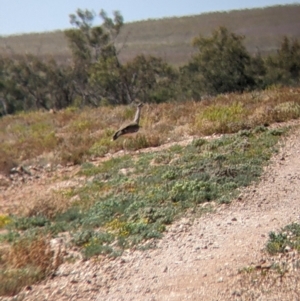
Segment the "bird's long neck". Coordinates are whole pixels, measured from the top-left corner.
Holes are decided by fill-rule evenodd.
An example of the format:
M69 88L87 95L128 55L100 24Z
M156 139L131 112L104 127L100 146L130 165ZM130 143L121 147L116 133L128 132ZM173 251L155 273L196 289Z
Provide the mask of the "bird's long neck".
M133 123L134 122L138 124L139 122L141 110L141 107L137 107L137 109Z

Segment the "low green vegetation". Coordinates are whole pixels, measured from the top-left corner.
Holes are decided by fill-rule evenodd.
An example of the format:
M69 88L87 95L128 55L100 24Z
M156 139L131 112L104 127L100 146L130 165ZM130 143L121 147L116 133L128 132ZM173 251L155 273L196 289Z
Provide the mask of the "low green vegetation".
M236 132L238 128L239 129L246 127L246 116L250 114L247 112L247 108L240 102L234 102L227 104L223 105L213 104L206 108L196 116L196 124L197 128L202 129L202 131L206 131L207 134L220 133Z
M278 233L274 232L270 232L268 241L266 247L267 252L272 255L275 255L279 253L283 253L287 251L288 250L295 250L299 252L300 250L300 224L296 223L293 223L288 225L281 229Z

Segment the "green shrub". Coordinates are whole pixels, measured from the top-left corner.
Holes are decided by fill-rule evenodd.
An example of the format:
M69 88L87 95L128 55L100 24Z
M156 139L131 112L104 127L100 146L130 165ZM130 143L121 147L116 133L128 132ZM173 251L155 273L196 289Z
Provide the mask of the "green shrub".
M289 247L298 251L300 251L300 224L296 223L293 223L288 225L281 229L280 233L270 232L269 237L269 239L266 245L266 250L272 255L274 255L278 253L284 253L286 247Z

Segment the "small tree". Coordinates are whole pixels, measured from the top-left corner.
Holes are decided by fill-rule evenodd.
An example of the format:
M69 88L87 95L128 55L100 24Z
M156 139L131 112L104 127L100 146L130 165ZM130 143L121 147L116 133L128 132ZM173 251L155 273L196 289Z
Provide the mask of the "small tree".
M250 88L255 82L248 72L247 69L250 63L250 57L242 42L245 37L230 33L225 27L221 27L212 33L212 36L207 38L200 36L194 39L193 46L198 49L198 53L192 58L190 66L197 72L200 73L201 79L201 87L205 92L210 94L223 93L235 91L243 91Z
M300 45L298 40L291 40L287 37L284 37L281 43L281 45L276 55L272 55L268 57L266 63L267 67L266 82L267 85L276 84L292 85L299 84L300 74Z
M70 23L77 28L74 29L66 30L65 34L68 40L73 54L73 58L76 63L79 61L89 64L96 61L101 57L114 54L116 53L115 45L115 41L123 25L123 18L118 11L114 11L114 20L108 17L105 11L101 10L99 14L103 22L103 24L99 26L93 26L96 15L93 11L77 9L76 14L70 14Z
M0 60L0 95L2 106L2 111L0 108L0 114L7 113L13 113L22 110L28 110L43 109L47 110L51 108L61 109L72 104L74 97L74 93L72 89L71 80L71 68L67 66L59 66L53 58L42 60L32 54L19 57L4 58Z
M89 81L90 93L95 96L95 99L103 100L107 101L112 104L125 104L131 102L132 100L125 89L127 87L125 82L126 78L124 76L124 69L115 55L110 57L103 57L99 58L97 62L90 67L89 72Z
M178 74L172 67L161 59L153 56L149 56L139 55L131 61L124 65L125 81L128 85L128 92L132 97L136 97L145 102L163 102L175 97Z
M66 31L66 36L68 37L73 54L75 65L74 69L75 77L75 88L83 100L83 104L87 102L96 106L100 104L102 100L112 104L126 104L132 102L137 97L144 101L154 101L159 102L173 97L174 92L171 88L175 81L176 73L168 64L157 58L153 57L138 56L130 62L123 64L119 61L118 52L116 46L116 39L123 25L123 19L119 12L114 12L114 18L109 18L103 10L99 13L103 23L99 26L93 27L93 22L96 15L89 11L78 10L76 15L71 15L71 23L78 28Z
M204 85L203 84L203 79L202 75L199 71L199 67L197 63L195 60L191 60L187 65L182 66L179 70L179 81L180 91L183 99L189 99L191 98L195 100L200 100L203 94L206 90Z
M46 73L47 69L46 64L39 59L33 55L26 55L19 58L7 59L6 64L6 89L11 93L18 99L22 100L22 110L33 109L42 109L40 108L48 109L49 100L48 87L47 89L48 82Z
M0 74L1 78L0 83L0 98L1 96L0 105L0 115L11 114L15 113L17 111L23 110L24 95L23 95L15 81L12 78L10 71L11 66L13 63L12 59L2 57L0 60Z
M93 26L94 21L96 16L94 12L78 9L75 14L70 15L70 22L77 28L65 31L65 34L69 42L73 54L74 68L74 88L81 97L83 102L83 105L87 103L95 105L99 105L99 100L107 95L99 95L97 89L95 90L91 87L89 78L93 73L97 65L113 67L115 69L120 69L121 65L119 62L115 45L115 41L123 25L123 18L119 12L115 10L113 19L108 17L105 11L101 10L99 15L103 22L102 25L97 26Z
M250 64L247 68L247 70L251 77L253 78L254 82L254 88L263 89L266 85L265 78L267 71L265 60L261 55L259 51L253 56L251 57Z
M73 104L74 98L74 93L75 95L74 87L72 84L73 76L72 71L70 66L58 65L56 61L52 57L47 61L45 70L47 78L47 87L50 99L50 107L58 110L69 106Z

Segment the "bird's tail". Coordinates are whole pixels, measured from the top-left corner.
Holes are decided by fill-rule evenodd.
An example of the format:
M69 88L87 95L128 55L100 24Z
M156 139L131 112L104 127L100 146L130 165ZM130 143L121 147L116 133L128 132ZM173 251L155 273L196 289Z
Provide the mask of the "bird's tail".
M113 135L113 140L116 140L122 133L122 131L118 131L114 133L116 134Z

